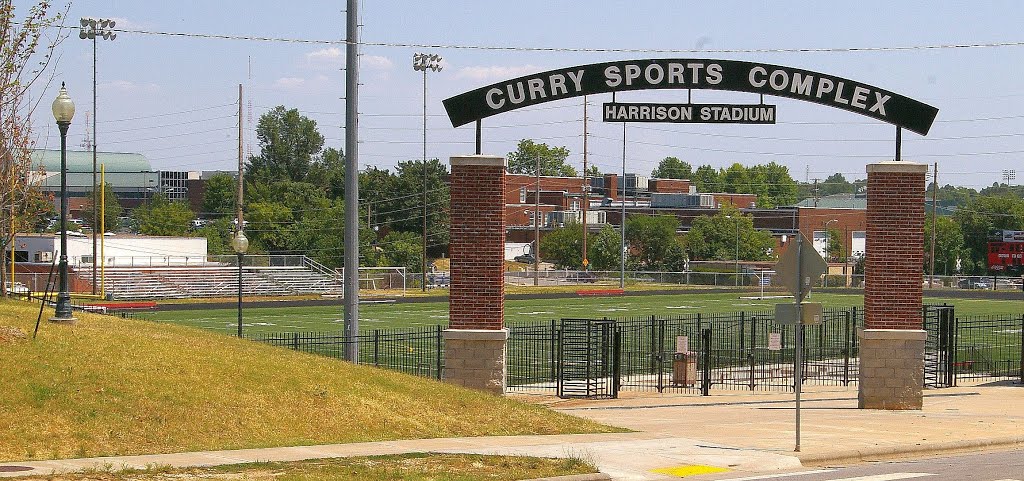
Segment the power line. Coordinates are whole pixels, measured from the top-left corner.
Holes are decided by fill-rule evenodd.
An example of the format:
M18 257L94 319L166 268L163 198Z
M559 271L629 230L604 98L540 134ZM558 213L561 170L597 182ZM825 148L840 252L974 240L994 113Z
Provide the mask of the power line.
M362 41L356 43L361 46L400 48L479 50L529 52L619 53L682 53L695 54L718 53L829 53L875 52L993 48L1018 47L1024 46L1024 41L1006 42L935 44L900 46L854 47L814 47L735 49L683 49L560 47L505 46L495 45L441 44L388 42L370 42ZM191 38L264 42L327 45L349 45L346 40L332 40L221 34L176 32L134 29L110 29L115 32L144 35ZM64 26L63 28L75 29L82 28L78 26Z

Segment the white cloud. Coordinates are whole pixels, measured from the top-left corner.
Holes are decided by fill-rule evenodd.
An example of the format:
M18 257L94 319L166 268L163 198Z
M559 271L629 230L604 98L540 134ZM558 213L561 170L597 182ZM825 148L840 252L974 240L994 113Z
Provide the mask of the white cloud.
M157 84L151 83L144 83L140 84L124 80L119 80L114 82L104 83L98 86L100 90L109 90L121 93L129 94L148 93L158 93L162 88Z
M310 78L298 77L282 77L276 80L273 85L275 89L292 92L313 93L321 92L330 87L330 80L328 76L320 74Z
M306 84L306 80L304 78L292 77L284 77L277 79L274 83L274 87L277 88L289 90L300 88Z
M331 66L341 64L344 60L344 56L342 50L336 47L329 47L304 54L307 62L307 63L316 66Z
M391 70L394 66L393 62L388 57L369 55L365 55L361 57L361 66L362 66L368 69L379 70Z
M486 66L464 67L460 69L456 75L456 79L467 79L476 81L499 80L507 79L521 76L540 71L541 68L529 64L520 66Z

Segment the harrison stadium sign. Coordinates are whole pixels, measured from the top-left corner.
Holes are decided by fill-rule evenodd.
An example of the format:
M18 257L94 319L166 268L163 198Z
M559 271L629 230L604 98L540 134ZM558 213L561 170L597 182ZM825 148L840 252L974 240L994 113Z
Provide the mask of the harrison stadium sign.
M586 95L637 90L662 89L703 89L737 91L797 99L858 113L923 135L927 134L938 112L937 108L881 88L841 77L797 68L752 62L709 59L647 59L601 63L570 67L529 75L479 88L444 100L444 105L452 124L456 127L494 115L550 101Z
M759 104L747 105L721 104L670 104L648 103L603 103L603 121L608 122L656 122L679 123L728 123L751 124L774 124L776 109L774 105Z

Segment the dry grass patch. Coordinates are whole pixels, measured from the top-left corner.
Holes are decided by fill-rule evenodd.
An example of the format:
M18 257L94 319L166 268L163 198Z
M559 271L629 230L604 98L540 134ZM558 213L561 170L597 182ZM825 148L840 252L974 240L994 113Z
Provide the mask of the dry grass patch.
M607 432L615 429L539 407L430 380L273 347L177 325L78 313L77 325L43 323L37 339L0 344L0 427L0 460L16 460L98 456L463 436ZM31 332L39 306L12 301L0 303L0 324Z

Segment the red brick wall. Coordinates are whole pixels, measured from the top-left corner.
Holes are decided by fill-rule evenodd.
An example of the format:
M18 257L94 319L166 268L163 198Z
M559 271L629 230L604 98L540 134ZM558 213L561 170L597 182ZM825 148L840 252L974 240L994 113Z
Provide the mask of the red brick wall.
M450 231L451 274L449 328L454 329L503 329L505 214L505 166L503 157L469 156L451 158L450 209L451 226Z
M683 179L649 179L649 189L651 192L664 193L681 193L685 194L689 193L690 185L690 181Z
M866 221L865 308L865 328L870 329L922 329L922 305L924 198L926 165L904 162L885 162L868 165L868 191Z

